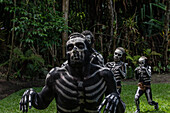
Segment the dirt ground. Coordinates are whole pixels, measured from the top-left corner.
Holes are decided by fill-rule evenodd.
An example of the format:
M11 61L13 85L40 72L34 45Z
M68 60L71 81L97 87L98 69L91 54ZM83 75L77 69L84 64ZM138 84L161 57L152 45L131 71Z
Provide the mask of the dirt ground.
M35 81L26 82L16 81L11 81L1 80L0 78L0 100L15 92L21 90L19 89L34 87L38 87L43 86L45 82L44 79L39 80ZM153 74L152 77L152 83L170 83L170 73L166 73L168 74ZM124 81L128 81L132 82L136 80L134 79L129 79Z
M43 86L44 86L45 82L45 80L41 79L43 80L32 81L28 82L14 81L10 80L12 81L8 81L1 79L0 80L0 100L15 92L20 90L24 88L38 87Z

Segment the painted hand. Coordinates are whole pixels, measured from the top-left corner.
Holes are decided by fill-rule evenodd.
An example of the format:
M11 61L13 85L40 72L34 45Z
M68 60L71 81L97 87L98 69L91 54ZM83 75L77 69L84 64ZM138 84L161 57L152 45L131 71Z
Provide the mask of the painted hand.
M32 100L33 96L35 93L35 92L31 87L30 89L25 91L21 99L19 105L20 103L20 112L22 109L23 113L26 112L28 112L28 106L30 110L32 106Z
M98 108L98 112L101 113L102 108L105 106L105 108L103 112L104 113L116 113L117 106L119 102L119 96L116 94L110 93L112 94L110 94L106 97L105 98L101 104Z

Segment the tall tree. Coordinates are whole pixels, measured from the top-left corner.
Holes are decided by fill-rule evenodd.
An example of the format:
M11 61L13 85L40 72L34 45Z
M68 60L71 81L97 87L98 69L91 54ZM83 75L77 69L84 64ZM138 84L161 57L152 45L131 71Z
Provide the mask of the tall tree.
M170 16L170 0L167 0L167 7L165 15L165 22L164 33L165 31L164 36L164 41L165 39L164 43L165 42L164 46L165 44L165 65L168 65L168 50L169 42L168 44L169 38L169 33L168 35L169 31L169 24L170 20L169 22Z
M15 32L15 21L13 21L13 23L12 28L13 26L12 35L11 46L11 50L10 54L9 63L7 75L7 81L9 81L9 77L11 73L12 59L13 52L14 46L14 36L15 38L14 34L15 36L14 30ZM17 11L14 11L14 15L13 17L15 20L16 12ZM16 0L14 0L14 6L16 9Z
M109 47L108 51L110 51L107 53L111 54L111 45L113 45L113 52L115 50L116 46L116 39L115 34L117 33L117 13L115 7L116 9L116 4L115 6L116 2L115 0L114 1L112 0L108 0L108 7L110 15L110 26L111 24L110 28L111 26L110 30L110 34L111 38L109 43ZM116 24L113 23L115 23L116 21Z
M63 0L62 8L63 14L64 19L65 17L65 25L69 26L68 25L68 19L69 5L69 0ZM66 41L68 37L68 33L66 30L64 33L63 31L62 38L62 54L63 58L67 57L65 55L66 50L65 52L66 45L65 47L66 44Z
M108 0L108 7L110 14L110 18L111 16L110 21L111 26L110 33L111 37L108 51L109 51L109 54L111 54L110 50L111 52L111 48L113 37L113 28L114 18L113 5L113 1L112 0ZM114 48L113 47L113 49L114 49Z

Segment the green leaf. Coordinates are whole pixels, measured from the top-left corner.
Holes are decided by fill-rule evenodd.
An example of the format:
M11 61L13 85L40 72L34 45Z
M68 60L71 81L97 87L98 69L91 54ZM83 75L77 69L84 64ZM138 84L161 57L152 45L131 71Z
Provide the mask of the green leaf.
M152 51L151 54L152 55L160 56L161 58L162 54L155 52L157 51Z
M157 7L165 11L166 10L166 6L163 4L158 3L160 4L158 4L152 3L152 5Z
M126 56L127 61L129 58L132 62L134 59L130 56Z
M148 22L154 22L160 25L164 25L164 22L154 19L152 19Z

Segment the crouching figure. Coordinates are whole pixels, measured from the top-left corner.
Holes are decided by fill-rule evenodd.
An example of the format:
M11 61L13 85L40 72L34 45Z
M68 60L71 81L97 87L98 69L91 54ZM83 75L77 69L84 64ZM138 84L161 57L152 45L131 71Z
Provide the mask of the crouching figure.
M124 103L122 102L116 89L116 83L113 77L113 73L107 68L101 67L101 66L90 63L90 53L91 55L89 43L84 39L84 35L80 35L76 35L76 37L67 41L66 46L66 52L68 59L68 65L53 68L47 75L45 82L45 85L41 92L38 93L32 89L25 91L20 101L20 108L23 112L27 112L29 108L34 107L38 109L46 109L51 102L55 97L57 109L57 113L100 113L102 109L105 105L104 112L117 113L124 113L125 109ZM103 99L104 94L106 96L104 100Z

